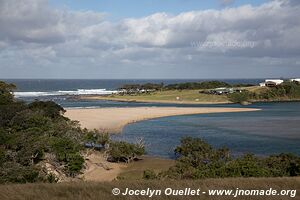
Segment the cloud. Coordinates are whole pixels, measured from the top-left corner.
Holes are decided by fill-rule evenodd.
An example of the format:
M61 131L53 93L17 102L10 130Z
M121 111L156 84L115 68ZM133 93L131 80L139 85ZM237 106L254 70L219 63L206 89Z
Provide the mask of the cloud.
M226 6L234 3L236 1L234 0L219 0L221 5Z
M150 76L155 77L162 76L173 77L185 74L186 77L197 76L197 72L203 76L212 76L221 68L224 72L220 76L228 76L227 70L239 70L249 76L249 69L254 69L256 75L266 74L268 67L283 65L287 65L291 67L281 68L270 73L279 73L288 74L292 71L300 73L299 62L300 42L300 23L299 19L300 5L294 0L275 0L256 7L248 5L233 8L227 7L220 10L205 10L186 12L176 15L165 13L158 13L140 18L128 18L116 22L112 22L106 19L106 14L92 11L74 11L66 9L51 8L46 0L29 0L25 2L17 0L0 1L0 70L2 70L2 76L27 76L46 77L50 75L55 77L63 71L71 71L68 75L72 77L82 77L83 70L88 77L99 78L103 76L107 78L107 73L112 78L146 77ZM188 65L193 72L182 71ZM228 4L232 1L222 1ZM29 70L33 73L23 73ZM278 59L282 60L279 62L273 62ZM230 66L232 62L236 67Z

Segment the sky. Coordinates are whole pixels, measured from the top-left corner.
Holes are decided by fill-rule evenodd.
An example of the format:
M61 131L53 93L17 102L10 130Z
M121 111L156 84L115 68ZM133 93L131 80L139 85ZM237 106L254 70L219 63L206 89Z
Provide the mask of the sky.
M209 1L199 0L27 0L0 0L0 78L4 79L13 78L59 78L94 79L145 79L180 78L184 79L219 78L296 78L300 76L300 0L213 0Z

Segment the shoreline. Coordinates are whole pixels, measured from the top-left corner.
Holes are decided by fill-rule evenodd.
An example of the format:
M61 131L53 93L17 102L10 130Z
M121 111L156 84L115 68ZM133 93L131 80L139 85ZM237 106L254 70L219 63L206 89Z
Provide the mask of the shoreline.
M117 102L136 103L151 103L170 104L176 104L181 105L179 104L196 105L210 105L233 104L237 104L229 101L221 101L217 102L209 101L194 101L196 102L190 101L185 101L177 100L179 101L173 100L150 100L126 99L110 97L104 96L97 95L93 96L80 96L77 98L74 99L87 100L100 100ZM248 102L253 103L272 103L291 102L300 102L300 99L276 99L270 100L263 99L259 100L252 100Z
M144 170L151 169L157 171L155 172L160 172L167 169L175 164L175 160L151 156L144 155L140 157L138 161L132 162L127 164L123 163L116 163L110 162L105 159L104 153L95 151L87 151L85 158L85 168L82 172L77 178L80 180L87 182L87 181L100 182L110 182L119 178L117 177L122 177L131 180L135 180L142 179Z
M206 105L219 104L235 104L229 101L218 102L208 101L194 101L196 102L188 101L183 101L177 100L179 101L173 100L140 100L126 99L110 97L102 96L98 95L100 96L82 96L78 97L78 99L83 100L102 100L119 102L134 103L152 103L171 104L185 104L198 105L202 104Z
M157 118L172 116L186 115L201 114L218 113L237 112L249 112L258 111L261 109L247 108L236 108L214 107L203 107L199 108L195 107L130 107L122 108L112 107L110 108L86 108L66 109L65 116L75 121L79 121L82 128L86 128L91 130L96 129L104 132L111 133L120 133L125 126L129 124L141 121Z

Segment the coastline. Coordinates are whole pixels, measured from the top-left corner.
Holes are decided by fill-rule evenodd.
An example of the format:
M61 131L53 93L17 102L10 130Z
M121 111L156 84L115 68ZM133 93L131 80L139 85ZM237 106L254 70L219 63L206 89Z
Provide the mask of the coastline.
M201 105L226 104L236 104L230 101L198 101L172 100L149 100L131 99L127 99L111 97L96 95L94 96L81 96L77 99L84 100L102 100L119 102L134 103L151 103L170 104L176 104L199 105L203 104ZM290 102L300 102L300 99L289 99L283 98L281 99L271 99L267 100L267 99L255 100L251 100L248 102L253 103L271 103Z
M102 100L119 102L136 103L152 103L171 104L189 104L194 105L201 104L205 104L209 105L214 104L233 104L232 102L228 101L194 101L196 102L191 101L179 100L178 101L174 100L149 100L131 99L127 99L111 97L96 95L98 96L80 96L79 99L82 100Z
M183 115L203 114L214 113L239 112L246 112L257 111L261 109L245 108L235 108L213 107L203 107L199 108L191 107L186 107L182 108L178 107L127 107L125 108L93 108L89 109L85 108L73 109L66 109L65 116L72 120L79 121L80 125L84 128L91 129L89 130L96 129L106 132L111 133L120 133L124 127L128 124L140 121L157 118L163 117Z

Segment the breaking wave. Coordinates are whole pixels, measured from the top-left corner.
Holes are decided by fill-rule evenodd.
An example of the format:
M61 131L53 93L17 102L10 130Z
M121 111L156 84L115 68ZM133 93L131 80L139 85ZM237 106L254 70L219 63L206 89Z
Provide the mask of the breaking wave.
M40 92L13 92L13 93L17 98L20 97L33 97L50 96L58 96L77 95L104 95L117 93L119 92L115 90L97 89L77 89L79 90L69 91L58 91Z

